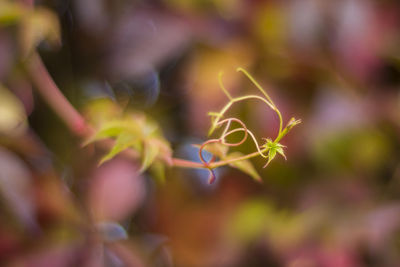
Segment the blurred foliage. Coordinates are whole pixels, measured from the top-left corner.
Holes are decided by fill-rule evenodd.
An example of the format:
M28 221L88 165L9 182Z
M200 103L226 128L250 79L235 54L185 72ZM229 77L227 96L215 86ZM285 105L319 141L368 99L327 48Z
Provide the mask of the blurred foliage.
M22 4L14 1L2 0L0 2L0 25L8 26L16 23L19 27L19 42L22 56L30 55L36 47L41 41L46 40L53 45L60 45L60 27L58 17L51 10L40 7L33 9L33 10Z
M24 108L19 99L14 96L11 92L4 88L0 84L0 132L4 135L17 135L21 134L25 131L27 126L26 123L26 116Z
M171 151L169 143L164 138L158 125L149 119L143 114L138 113L126 114L109 118L109 114L118 109L113 103L103 99L100 99L88 107L90 116L97 121L97 128L94 134L86 140L84 146L100 140L112 138L115 139L115 143L107 154L101 158L99 165L115 157L116 155L129 148L141 156L142 162L140 172L144 171L155 163L155 168L165 168L161 165L171 162ZM162 171L159 175L163 176ZM103 118L102 114L106 114Z

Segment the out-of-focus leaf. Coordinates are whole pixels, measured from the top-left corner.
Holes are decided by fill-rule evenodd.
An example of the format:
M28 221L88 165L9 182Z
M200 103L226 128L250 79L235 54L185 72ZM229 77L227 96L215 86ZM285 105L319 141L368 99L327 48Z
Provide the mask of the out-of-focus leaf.
M227 152L228 152L229 147L220 143L210 143L205 146L203 150L207 151L208 152L221 158L223 158L225 157ZM192 145L195 146L196 148L200 148L202 146L195 144L197 145Z
M343 132L318 137L314 145L314 157L320 166L338 171L356 167L360 168L364 171L369 172L377 171L386 162L393 148L390 146L388 138L382 132L369 128L365 128L361 130L355 130L341 131Z
M100 161L99 165L111 159L124 150L128 148L131 148L138 153L141 157L142 164L140 170L142 172L149 168L149 167L157 158L170 165L172 153L168 141L164 139L158 125L153 121L147 118L144 114L138 113L133 113L123 118L119 118L103 123L99 128L84 144L85 145L107 138L115 139L116 143L112 148Z
M282 44L285 39L287 19L285 13L281 5L275 4L265 4L259 11L257 18L255 20L255 31L259 38L266 43L270 43L277 46Z
M274 247L288 247L299 242L306 233L305 217L285 210L278 209L267 201L262 199L254 199L244 203L238 208L236 213L230 221L227 228L233 236L242 242L254 242L255 239L266 238L271 241Z
M140 129L138 124L133 120L114 120L108 122L101 126L101 127L94 135L84 142L84 146L89 144L106 138L110 138L119 136L123 133L128 133L132 136L137 136L138 139L141 135L141 129Z
M17 23L21 18L26 11L26 10L21 4L12 2L10 1L0 1L0 25L7 25L15 23Z
M137 150L140 148L139 141L135 135L129 133L123 132L125 133L122 133L117 137L116 142L112 149L104 156L102 158L99 163L99 165L100 165L107 161L111 159L119 153L128 148L131 147L135 148Z
M59 21L57 16L51 11L47 9L43 8L38 8L26 13L23 18L21 22L20 34L21 48L24 55L29 55L41 41L45 40L49 42L52 46L57 46L61 44L60 27Z
M158 183L163 184L164 184L166 179L165 174L165 164L160 161L157 160L156 159L150 167L150 171L151 175L155 178Z
M233 222L229 225L228 230L232 231L232 235L242 241L249 241L254 239L262 235L265 231L264 227L266 222L268 210L270 208L267 204L260 201L253 201L242 204L238 209L231 222Z
M152 164L156 157L159 151L159 146L154 142L151 141L153 140L150 140L144 143L142 159L142 164L140 169L140 173L144 171Z
M96 225L98 230L101 234L104 241L111 242L128 239L128 235L126 231L120 224L113 222L100 222Z
M99 127L103 124L116 118L122 114L121 108L114 102L108 98L99 98L89 102L86 106L84 112L86 119L90 121L93 126Z
M152 142L155 142L159 147L159 157L165 161L168 165L172 165L172 150L168 141L163 138L164 137L159 136L155 138L154 137Z
M27 125L26 120L26 116L24 108L22 104L17 97L16 98L13 94L3 87L2 87L0 83L0 133L10 135L19 135L23 133L26 129Z
M252 164L249 160L242 160L240 161L236 161L229 164L231 167L236 168L252 177L252 178L258 182L262 182L262 180L260 176ZM243 156L243 154L239 152L232 152L226 157L224 158L226 159L235 158Z

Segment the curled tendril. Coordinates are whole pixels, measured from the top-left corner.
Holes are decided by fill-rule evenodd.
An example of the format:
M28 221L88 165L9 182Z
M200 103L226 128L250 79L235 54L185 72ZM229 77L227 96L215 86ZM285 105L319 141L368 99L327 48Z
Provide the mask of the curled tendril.
M234 118L229 118L221 121L216 124L219 126L226 124L225 128L222 134L219 138L215 139L210 139L206 141L200 146L199 153L199 157L203 165L207 168L209 164L210 163L216 159L211 159L211 160L207 162L204 158L202 153L205 147L210 144L215 143L220 143L227 146L238 146L242 144L246 141L248 135L248 131L246 126L241 120ZM242 128L237 128L243 130L245 134L243 138L239 142L235 143L227 143L225 139L226 139L226 137L232 133L232 131L228 132L227 132L230 126L232 121L236 122L240 124Z
M228 164L236 160L241 160L256 156L257 154L264 158L268 158L268 162L264 167L274 158L270 155L275 155L276 151L267 151L270 149L280 149L278 152L284 156L282 148L283 146L278 143L289 131L294 126L302 122L293 118L289 121L288 125L283 129L283 121L281 113L265 90L261 86L247 71L242 68L238 68L237 71L242 72L255 86L263 95L247 95L239 97L232 97L232 96L225 87L222 81L222 71L219 75L218 79L220 88L230 101L222 108L220 112L210 112L209 115L212 116L212 124L209 133L210 135L218 128L225 125L223 130L219 138L210 139L201 144L199 151L199 158L204 167L210 171L209 184L216 180L213 170L217 165L220 166ZM260 146L254 134L248 128L243 121L234 117L223 119L224 116L232 106L235 103L250 99L259 100L271 109L278 115L279 121L279 129L278 134L274 141L271 141L273 145L269 146ZM206 147L208 145L216 143L229 147L236 147L241 145L247 140L249 136L255 145L257 150L257 152L249 154L233 160L214 163L216 159L215 155L208 161L205 160L203 156L203 151ZM238 132L243 132L244 134L240 141L232 143L227 141L227 138L231 135ZM233 121L237 123L241 126L238 128L231 129ZM273 153L264 154L268 152L275 152Z
M254 135L247 127L244 122L236 118L227 118L217 123L218 127L225 124L224 130L219 138L215 139L210 139L204 142L200 147L199 152L199 156L200 160L205 168L209 169L210 173L210 177L209 182L212 183L215 179L215 175L212 170L209 166L210 163L215 162L217 156L213 155L209 161L204 160L203 151L207 145L215 143L219 143L228 147L235 147L239 146L245 142L248 138L250 136L255 145L260 156L264 158L268 158L268 155L266 155L262 152L258 143ZM229 136L237 132L244 132L244 135L240 141L234 143L230 143L226 141ZM241 127L230 130L232 122L237 122Z
M248 136L248 130L246 125L240 120L236 118L227 118L229 119L225 119L219 122L217 125L221 125L225 123L226 123L226 126L220 138L218 139L221 139L222 144L229 146L238 146L244 143L246 140ZM226 132L228 131L230 126L231 126L231 122L235 122L239 123L244 131L244 135L242 139L239 142L235 143L227 143L225 139L230 135L230 132Z
M216 158L214 154L211 159L208 161L205 160L203 156L203 151L206 146L213 143L218 143L231 147L238 146L242 144L247 140L248 134L248 130L245 124L240 120L236 118L229 118L223 120L216 123L217 127L221 126L224 124L226 125L222 134L219 138L215 139L210 139L204 142L200 147L199 152L199 156L200 160L205 168L206 168L210 171L210 175L209 182L210 184L214 182L215 180L215 175L213 171L208 165L216 160ZM228 143L226 140L227 137L234 132L238 132L236 131L240 130L244 132L244 136L243 137L239 142L233 143ZM232 123L232 122L236 122L241 125L241 128L233 129L235 130L228 131Z

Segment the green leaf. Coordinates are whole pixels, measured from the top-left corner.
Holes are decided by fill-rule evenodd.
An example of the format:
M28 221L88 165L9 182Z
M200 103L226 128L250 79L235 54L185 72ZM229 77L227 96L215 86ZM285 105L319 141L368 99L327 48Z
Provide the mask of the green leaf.
M0 134L12 135L23 134L27 127L27 123L25 110L21 102L16 96L6 89L0 84Z
M158 125L153 121L149 119L142 113L133 113L128 115L121 119L115 119L101 124L100 129L91 136L83 145L86 145L106 138L115 139L116 143L108 153L101 159L99 165L111 159L129 147L139 153L142 162L140 170L142 172L149 168L157 157L168 164L172 164L172 152L168 141L164 139Z
M273 142L271 139L266 139L265 138L266 142L262 147L270 149L268 151L268 160L266 164L265 163L264 168L269 165L270 162L275 158L276 154L277 153L278 153L284 157L286 161L286 158L283 148L286 147L278 143Z
M151 141L152 142L157 144L159 148L158 156L166 162L167 164L172 165L172 150L170 146L169 142L162 137L158 137L156 138L152 138Z
M266 164L265 163L264 168L269 165L270 162L275 158L277 150L276 147L271 147L268 152L268 160Z
M116 137L125 132L130 134L134 136L136 136L136 138L140 138L141 134L140 129L136 123L132 120L131 121L125 120L116 120L105 123L94 135L84 142L83 146L85 146L96 141L102 140L107 138Z
M154 142L151 142L151 140L146 140L148 141L145 141L143 149L142 162L141 169L140 167L140 172L142 172L146 170L153 162L158 154L159 150L159 146Z
M109 152L109 153L104 156L103 156L98 165L100 165L116 156L117 154L130 147L138 147L139 141L134 135L127 133L122 133L117 137L115 145L112 148Z
M252 177L252 178L258 182L262 182L262 180L260 176L250 161L246 159L247 160L242 160L233 162L229 164L231 167L236 168ZM243 154L239 152L233 152L228 155L228 156L224 158L224 160L227 159L235 158L243 156Z
M159 184L164 184L166 180L165 173L165 164L162 162L158 160L157 160L153 162L154 163L150 166L150 170L152 177L154 177Z
M276 150L277 152L285 158L285 161L287 159L285 154L284 153L283 146L279 144L277 145L279 145Z
M113 120L118 117L121 117L122 114L122 110L120 106L109 98L97 98L90 101L85 105L83 113L90 123L96 127L100 127L103 124Z

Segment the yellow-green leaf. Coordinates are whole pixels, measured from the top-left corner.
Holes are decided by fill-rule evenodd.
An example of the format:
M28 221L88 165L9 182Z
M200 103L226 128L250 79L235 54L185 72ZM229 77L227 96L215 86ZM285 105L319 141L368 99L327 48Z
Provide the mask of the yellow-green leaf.
M275 158L277 151L276 147L271 147L268 152L268 161L266 165L266 166Z
M153 162L154 163L150 166L150 170L152 177L154 177L158 183L163 184L164 184L166 179L165 174L165 164L162 162L158 160L157 160Z
M158 154L159 158L164 160L167 164L172 165L172 151L169 142L162 137L160 136L161 137L157 137L149 139L153 143L157 145L159 149Z
M85 105L84 112L85 117L90 121L91 125L94 125L95 127L99 127L103 124L109 121L114 120L122 115L122 110L120 106L108 98L96 98L98 99L92 100Z
M239 160L241 161L236 161L229 164L231 167L236 168L252 177L252 178L258 182L262 182L262 180L260 176L252 164L249 160ZM235 158L243 156L243 154L239 152L233 152L229 154L225 159Z
M116 120L105 123L93 136L92 136L87 140L84 142L84 146L96 141L101 140L107 138L116 137L123 133L128 133L133 136L136 136L138 139L141 135L140 129L138 126L133 120Z
M127 133L122 133L117 137L115 145L112 148L105 156L103 156L99 163L99 165L100 165L116 156L117 154L130 147L134 147L132 148L138 147L139 141L134 135Z
M13 135L22 134L26 130L27 126L26 118L26 114L23 106L17 97L14 96L11 92L4 88L0 84L0 133L4 134Z
M116 143L108 153L101 159L100 164L115 157L119 153L128 148L131 148L137 152L140 157L142 162L140 170L142 172L149 168L156 158L168 164L172 164L172 152L168 141L163 136L157 124L141 113L131 113L122 118L110 120L106 122L100 123L100 129L95 132L84 144L84 146L93 142L108 138L115 139Z
M140 172L142 172L146 170L153 162L158 154L159 150L159 146L155 143L150 140L148 140L144 142L142 160L142 164L140 170Z
M278 146L277 148L277 152L285 158L285 161L287 159L285 153L284 155L284 151L282 146Z

